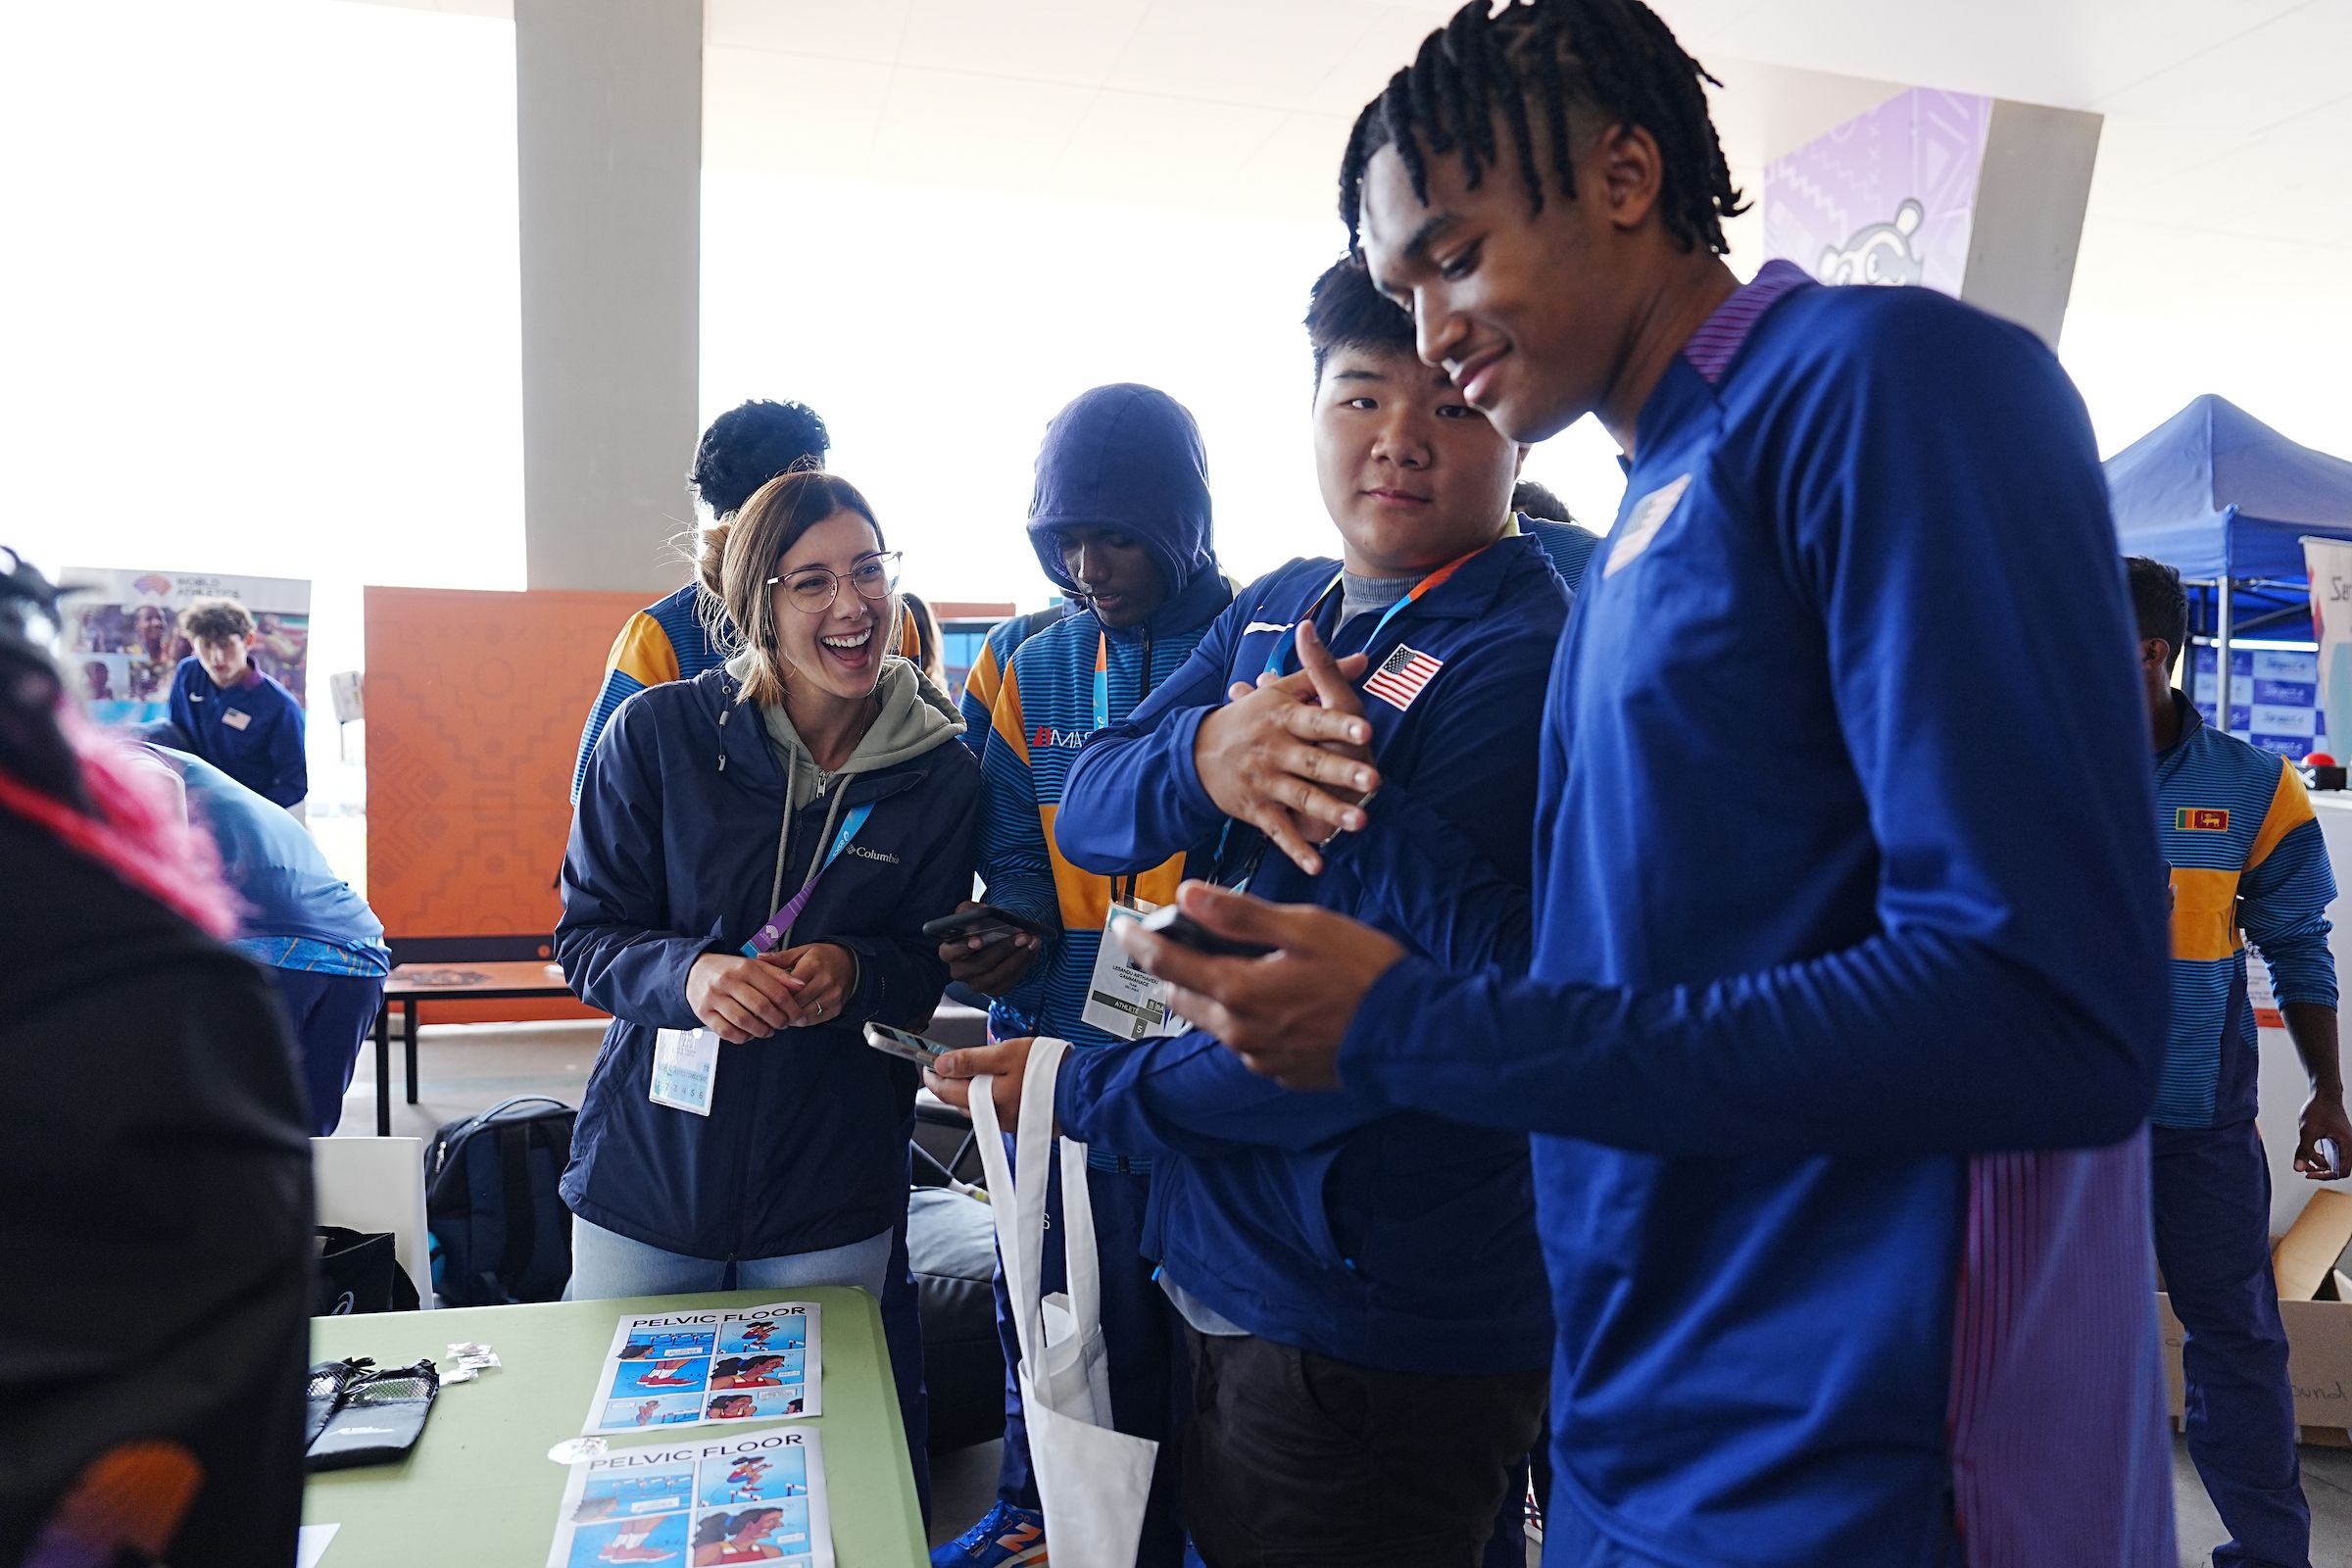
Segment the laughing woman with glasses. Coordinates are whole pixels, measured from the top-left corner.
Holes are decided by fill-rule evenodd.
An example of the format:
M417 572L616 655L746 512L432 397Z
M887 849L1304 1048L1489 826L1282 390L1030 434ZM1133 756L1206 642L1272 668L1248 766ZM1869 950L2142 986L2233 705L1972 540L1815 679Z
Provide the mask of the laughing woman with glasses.
M854 1284L880 1296L906 1198L906 1133L917 1074L861 1042L867 1020L920 1028L943 988L946 970L919 928L970 893L979 780L954 710L891 647L898 564L860 492L833 474L806 470L771 479L740 511L725 545L720 597L737 647L721 668L636 694L619 707L589 763L564 862L557 953L578 996L613 1016L582 1105L562 1194L574 1213L574 1298Z

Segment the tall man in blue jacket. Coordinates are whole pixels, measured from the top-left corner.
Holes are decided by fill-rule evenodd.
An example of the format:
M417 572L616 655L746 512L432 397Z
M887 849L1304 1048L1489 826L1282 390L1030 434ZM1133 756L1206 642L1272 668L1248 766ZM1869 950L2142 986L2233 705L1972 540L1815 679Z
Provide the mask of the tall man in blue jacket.
M1343 210L1383 291L1414 308L1422 351L1511 437L1536 441L1593 412L1628 454L1627 498L1590 571L1546 698L1533 971L1449 972L1388 934L1335 914L1187 888L1180 906L1212 929L1280 950L1250 961L1136 943L1187 1013L1285 1084L1530 1133L1558 1333L1548 1560L1589 1565L2171 1563L2171 1482L2148 1257L2147 1116L2166 1037L2165 899L2126 599L2089 421L2052 355L2028 333L1923 288L1825 288L1779 263L1743 288L1722 263L1722 217L1740 209L1706 112L1702 71L1638 0L1531 0L1491 15L1483 0L1458 14L1360 118L1342 172ZM1354 782L1286 807L1341 828L1390 803ZM1298 704L1294 734L1347 742L1363 720Z
M1113 878L1077 869L1055 848L1053 830L1076 749L1132 710L1179 670L1232 596L1213 552L1205 452L1194 416L1171 396L1148 386L1116 383L1084 392L1052 420L1038 458L1027 533L1047 576L1083 611L1053 621L1017 646L1003 673L982 755L981 874L989 903L1027 917L1053 933L1039 948L1031 938L942 948L952 976L994 996L989 1025L995 1038L1052 1035L1081 1047L1106 1047L1152 1025L1093 995L1107 923L1118 909L1169 903L1188 868L1181 853L1138 875ZM1113 1416L1122 1431L1163 1442L1173 1437L1183 1356L1141 1250L1152 1162L1109 1142L1090 1149L1091 1194L1100 1256ZM1018 1345L1001 1271L997 1281L999 1330L1007 1361L1006 1425L997 1505L960 1538L933 1554L946 1568L1004 1568L1044 1560L1048 1545L1026 1440L1017 1371ZM1172 1447L1156 1479L1138 1562L1142 1568L1177 1568L1184 1546ZM1046 1290L1062 1289L1060 1249L1048 1246Z
M2343 1100L2334 970L2327 910L2337 893L2320 825L2294 764L2210 726L2168 675L2187 637L2188 608L2178 570L2143 557L2126 561L2137 623L2140 668L2155 758L2159 831L2172 871L2173 1024L2150 1135L2157 1263L2182 1328L2187 1446L2230 1540L2213 1554L2222 1567L2310 1568L2310 1512L2299 1483L2298 1433L2269 1245L2271 1175L2256 1128L2258 1039L2241 935L2258 947L2313 1090L2301 1115L2294 1165L2311 1181L2341 1179L2352 1139Z
M1056 1101L1061 1129L1093 1145L1149 1153L1155 1162L1147 1247L1183 1320L1193 1362L1193 1405L1183 1446L1186 1518L1205 1561L1378 1566L1474 1562L1539 1426L1549 1334L1522 1136L1470 1128L1366 1099L1292 1094L1256 1078L1207 1035L1186 1033L1075 1055L1063 1069ZM1421 835L1442 833L1525 893L1537 808L1535 720L1542 681L1566 612L1566 593L1537 541L1519 534L1507 504L1521 451L1378 324L1393 313L1345 262L1318 282L1308 323L1316 364L1313 425L1318 474L1344 557L1295 562L1245 589L1175 677L1078 755L1054 828L1062 855L1096 873L1132 874L1191 851L1223 878L1363 917L1424 954L1466 957L1453 933L1480 921L1451 906L1452 867L1421 852ZM1286 768L1322 765L1350 778L1370 756L1387 781L1379 821L1321 856L1271 814L1272 844L1239 815ZM1363 687L1339 694L1370 726L1368 748L1301 762L1280 725L1296 699L1298 655L1329 644ZM1007 1116L1027 1046L1018 1041L944 1059L933 1087L960 1100L973 1073L993 1072Z

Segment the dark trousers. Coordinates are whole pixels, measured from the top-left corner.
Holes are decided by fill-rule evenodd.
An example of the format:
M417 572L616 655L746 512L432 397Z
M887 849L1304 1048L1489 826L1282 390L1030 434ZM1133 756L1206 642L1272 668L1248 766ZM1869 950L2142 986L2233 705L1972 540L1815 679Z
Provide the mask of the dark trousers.
M269 971L290 1017L314 1136L330 1136L340 1121L343 1101L362 1048L372 1033L384 987L384 978L271 967Z
M1525 1568L1527 1548L1526 1527L1527 1519L1526 1501L1530 1491L1531 1456L1523 1456L1511 1466L1504 1495L1481 1559L1482 1568Z
M2271 1184L2255 1125L2251 1120L2206 1131L2151 1127L2152 1205L2158 1261L2174 1311L2182 1323L2186 1440L2191 1458L2231 1540L2214 1552L2216 1567L2309 1568L2310 1513L2300 1486L2297 1430L2268 1238Z
M1150 1176L1091 1168L1088 1182L1100 1261L1102 1311L1113 1422L1119 1432L1162 1443L1136 1560L1138 1568L1179 1568L1186 1532L1180 1508L1179 1457L1174 1443L1184 1411L1182 1348L1173 1312L1141 1250ZM998 1328L1007 1367L1006 1415L998 1494L1004 1501L1033 1510L1040 1506L1029 1451L1017 1375L1019 1352L1000 1259L996 1283ZM1044 1293L1067 1288L1059 1233L1062 1222L1057 1159L1048 1194L1048 1239L1041 1264Z
M1209 1337L1187 1328L1194 1400L1183 1444L1185 1512L1203 1562L1215 1568L1478 1568L1515 1475L1538 1437L1548 1382L1545 1371L1464 1377L1364 1368L1256 1337Z

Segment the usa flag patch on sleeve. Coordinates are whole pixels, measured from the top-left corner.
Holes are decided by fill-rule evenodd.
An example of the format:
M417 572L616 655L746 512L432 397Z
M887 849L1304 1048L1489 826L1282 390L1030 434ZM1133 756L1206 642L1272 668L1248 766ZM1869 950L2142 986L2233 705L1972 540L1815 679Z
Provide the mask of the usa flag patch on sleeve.
M1443 667L1444 662L1400 644L1365 681L1363 691L1400 710L1407 710L1427 685Z

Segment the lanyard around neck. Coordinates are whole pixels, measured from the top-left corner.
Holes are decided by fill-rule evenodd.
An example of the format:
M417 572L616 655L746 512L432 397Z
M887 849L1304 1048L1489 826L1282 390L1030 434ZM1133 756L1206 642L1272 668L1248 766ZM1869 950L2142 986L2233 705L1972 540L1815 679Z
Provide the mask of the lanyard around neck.
M1288 673L1287 665L1296 651L1298 626L1316 618L1334 591L1340 588L1345 576L1344 568L1308 605L1294 623L1281 634L1265 664L1265 672L1279 676ZM1233 836L1234 823L1229 819L1220 833L1213 869L1213 879L1239 891L1247 891L1267 850L1267 842L1261 834L1243 864L1230 874L1225 866ZM1482 551L1473 551L1445 564L1419 581L1381 615L1364 645L1368 651L1392 619L1420 598L1441 585Z
M1367 651L1395 617L1422 597L1442 584L1482 551L1472 551L1442 565L1421 579L1380 616L1364 646ZM1316 618L1334 591L1339 589L1345 577L1344 568L1299 615L1298 620L1281 634L1267 660L1265 671L1279 676L1289 673L1288 664L1295 654L1299 626Z
M1107 729L1111 722L1109 710L1107 641L1106 633L1099 631L1097 655L1094 667L1092 688L1094 727L1097 732Z
M873 804L869 802L851 808L844 816L840 828L816 870L799 892L776 911L755 936L739 950L746 956L756 956L773 951L782 941L806 906L822 876L855 839L873 811Z

